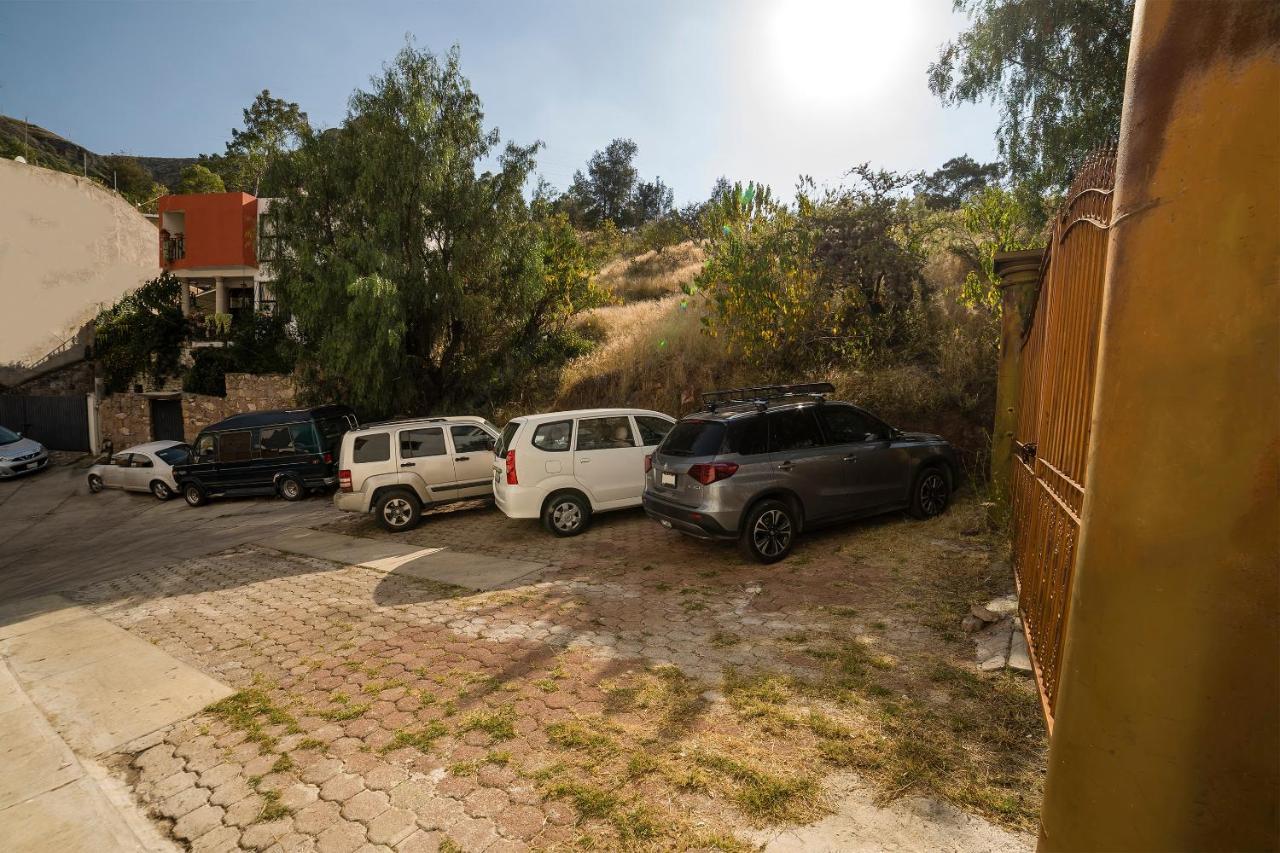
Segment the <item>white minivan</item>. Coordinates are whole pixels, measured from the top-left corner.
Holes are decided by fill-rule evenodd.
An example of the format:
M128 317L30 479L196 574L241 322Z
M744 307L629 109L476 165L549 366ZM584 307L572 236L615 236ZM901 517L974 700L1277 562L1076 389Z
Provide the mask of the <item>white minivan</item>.
M339 489L334 496L334 506L343 511L373 513L383 527L393 532L413 527L425 507L490 496L492 489L489 473L491 455L497 436L497 428L481 417L459 416L416 419L370 424L344 434L339 455Z
M493 452L492 487L497 506L510 518L541 518L548 531L560 536L574 536L587 528L592 513L640 506L645 480L645 461L676 421L660 412L637 409L590 409L517 417L507 424Z

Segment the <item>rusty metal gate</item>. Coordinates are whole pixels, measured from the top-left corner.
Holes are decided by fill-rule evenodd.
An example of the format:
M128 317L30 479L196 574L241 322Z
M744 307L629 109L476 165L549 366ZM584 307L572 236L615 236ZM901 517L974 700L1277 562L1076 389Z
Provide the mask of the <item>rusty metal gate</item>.
M1033 311L1024 328L1019 418L1015 434L1012 482L1014 561L1021 609L1047 722L1052 725L1080 519L1086 488L1085 471L1097 361L1101 305L1115 172L1115 151L1096 152L1082 166L1052 224Z

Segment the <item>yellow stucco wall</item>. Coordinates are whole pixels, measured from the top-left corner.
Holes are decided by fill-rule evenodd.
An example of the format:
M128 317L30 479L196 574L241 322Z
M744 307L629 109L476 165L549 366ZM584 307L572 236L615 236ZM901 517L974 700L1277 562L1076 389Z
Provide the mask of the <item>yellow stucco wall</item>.
M1280 4L1149 1L1140 3L1129 67L1103 313L1101 354L1083 516L1043 813L1042 850L1256 850L1280 846L1280 460Z

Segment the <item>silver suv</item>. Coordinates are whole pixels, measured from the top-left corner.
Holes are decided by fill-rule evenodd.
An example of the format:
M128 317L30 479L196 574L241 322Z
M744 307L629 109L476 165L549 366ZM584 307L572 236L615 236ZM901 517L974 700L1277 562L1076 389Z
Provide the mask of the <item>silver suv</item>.
M950 443L935 435L901 432L854 405L824 399L835 390L828 382L711 392L703 395L704 411L682 418L647 460L643 509L663 526L700 538L737 539L744 554L767 564L785 558L801 529L892 511L908 510L919 519L938 515L946 509L956 475L956 458Z
M370 424L343 434L339 456L338 489L333 502L339 510L373 514L384 528L395 533L416 525L424 508L462 500L492 497L490 472L492 453L498 434L497 428L481 417L457 416L400 420Z

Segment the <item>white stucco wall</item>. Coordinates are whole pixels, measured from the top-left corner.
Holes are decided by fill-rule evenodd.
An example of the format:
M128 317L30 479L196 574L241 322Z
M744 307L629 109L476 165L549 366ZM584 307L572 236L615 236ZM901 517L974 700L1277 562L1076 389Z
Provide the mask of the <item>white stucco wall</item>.
M91 319L102 304L109 304L159 273L157 228L121 197L85 179L0 158L0 365L37 361Z

